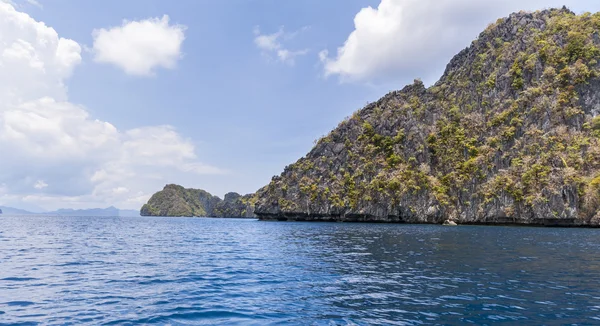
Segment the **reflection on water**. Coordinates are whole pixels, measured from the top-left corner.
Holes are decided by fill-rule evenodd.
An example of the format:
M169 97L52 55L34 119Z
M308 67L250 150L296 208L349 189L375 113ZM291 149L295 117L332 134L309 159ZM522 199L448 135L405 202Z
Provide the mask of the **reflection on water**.
M0 217L0 323L109 324L145 323L198 324L393 324L487 324L500 321L510 324L569 323L592 324L600 322L600 230L493 227L458 227L325 223L283 223L246 220L162 218L8 217Z

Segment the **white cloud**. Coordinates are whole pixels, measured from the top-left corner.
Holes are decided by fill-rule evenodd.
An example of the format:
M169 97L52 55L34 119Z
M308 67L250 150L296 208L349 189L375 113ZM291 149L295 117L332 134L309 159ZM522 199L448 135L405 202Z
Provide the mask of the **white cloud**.
M43 9L43 5L38 2L39 1L33 0L25 0L25 2L33 6L37 7L41 9Z
M278 40L284 33L283 28L281 28L278 32L271 34L261 34L260 29L257 25L254 29L255 38L254 41L257 47L260 49L268 51L274 51L282 47Z
M42 22L37 22L26 14L16 11L11 4L0 2L0 58L1 62L0 87L0 98L5 103L16 103L22 100L49 96L62 101L66 98L66 90L63 81L71 75L73 68L81 62L81 48L77 43L71 40L59 37L55 30L48 27Z
M34 185L34 188L40 190L45 188L49 185L42 180L38 180Z
M303 28L297 32L289 33L284 32L284 28L282 26L277 32L270 34L262 34L259 27L257 25L253 31L255 36L254 41L255 45L262 51L262 54L271 59L273 55L275 56L278 61L294 66L296 57L306 55L309 51L306 49L293 51L288 49L283 46L282 42L293 39L299 32L305 31L308 27Z
M575 4L578 0L532 0L527 2L514 0L382 0L377 8L367 7L360 10L353 19L355 27L342 46L337 49L337 53L332 58L327 50L320 51L319 57L324 67L325 76L338 75L342 81L410 81L419 76L430 83L437 79L452 56L468 45L488 24L514 11L541 9L545 7Z
M149 126L126 130L118 130L113 124L92 118L85 107L69 102L65 82L81 60L81 47L74 41L59 37L55 30L21 12L16 11L11 4L0 2L0 101L0 152L6 159L0 160L0 204L17 203L34 207L38 205L51 209L70 206L76 208L95 207L115 205L121 208L138 208L155 191L160 189L167 183L197 182L200 175L225 173L219 169L202 163L198 160L193 142L183 137L171 126Z
M94 30L92 34L94 39L93 48L95 61L113 64L121 68L128 74L145 76L153 74L156 67L171 69L175 67L177 62L181 57L181 46L184 39L185 26L169 24L169 17L165 15L161 18L151 18L139 21L124 21L121 26Z
M117 195L128 193L130 191L125 187L117 187L112 189L112 192Z
M306 55L308 52L308 50L290 51L286 49L281 49L277 50L277 56L280 61L283 62L293 65L295 62L295 58L298 56Z

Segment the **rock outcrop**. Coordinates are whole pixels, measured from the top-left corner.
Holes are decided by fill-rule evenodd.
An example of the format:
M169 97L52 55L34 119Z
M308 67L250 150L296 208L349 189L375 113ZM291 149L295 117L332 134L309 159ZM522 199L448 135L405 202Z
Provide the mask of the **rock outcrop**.
M203 190L197 189L187 189L178 185L171 184L165 186L163 190L156 193L151 197L147 204L143 205L140 212L141 216L168 216L197 217L254 217L252 201L253 195L248 195L242 196L236 193L227 193L224 200Z
M288 167L257 193L256 215L261 219L296 220L440 223L448 219L463 224L600 225L600 21L600 13L577 15L564 8L527 13L515 13L492 24L467 48L454 57L437 83L427 89L419 80L401 90L392 92L355 113L317 143L307 155Z

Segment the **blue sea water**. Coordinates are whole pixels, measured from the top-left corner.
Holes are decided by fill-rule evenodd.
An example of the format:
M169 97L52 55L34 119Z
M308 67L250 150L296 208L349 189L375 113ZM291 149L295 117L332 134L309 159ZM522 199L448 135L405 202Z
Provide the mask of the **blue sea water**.
M600 324L600 230L502 227L447 227L427 225L406 225L266 222L234 219L42 217L17 217L1 216L0 221L0 324L91 324L95 325L148 324L193 325L199 324L246 325L290 324L329 325L515 324Z

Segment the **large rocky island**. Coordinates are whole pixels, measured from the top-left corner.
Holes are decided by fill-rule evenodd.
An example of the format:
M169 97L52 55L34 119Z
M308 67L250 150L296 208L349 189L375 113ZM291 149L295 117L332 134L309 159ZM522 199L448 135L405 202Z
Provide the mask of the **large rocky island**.
M600 13L577 15L565 8L528 13L520 12L491 24L471 45L453 58L439 81L427 89L420 81L394 92L356 112L325 137L304 157L288 167L259 192L255 213L260 219L293 220L400 222L419 223L440 223L449 219L461 223L494 224L600 225L600 55Z
M250 203L253 195L242 196L236 193L231 192L225 195L223 200L203 190L197 189L187 189L178 185L171 184L165 186L163 190L156 193L151 197L147 204L142 207L140 212L142 216L162 216L193 217L238 217L247 218L254 217L253 208Z
M419 80L368 105L343 121L328 135L319 140L314 148L255 194L244 197L235 204L236 209L225 215L251 215L251 210L262 220L395 222L414 223L513 224L563 226L600 226L600 37L600 13L577 15L564 8L527 13L515 13L492 24L469 46L451 60L439 81L427 89ZM206 192L169 186L157 194L142 209L142 215L223 216L217 208L221 202Z

